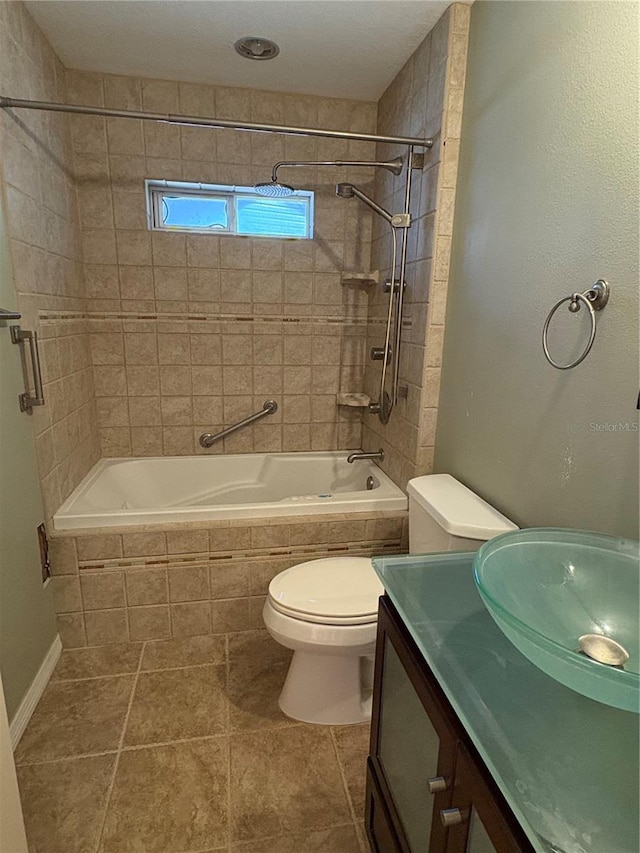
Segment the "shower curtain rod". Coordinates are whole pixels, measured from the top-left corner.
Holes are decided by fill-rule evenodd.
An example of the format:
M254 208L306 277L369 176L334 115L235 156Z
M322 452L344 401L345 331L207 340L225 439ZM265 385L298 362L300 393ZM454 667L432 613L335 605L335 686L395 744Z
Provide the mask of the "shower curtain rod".
M398 136L389 136L312 128L248 122L170 114L112 109L12 98L0 96L0 108L28 109L100 116L156 121L166 123L248 131L277 133L396 144L429 148L433 147L433 139Z

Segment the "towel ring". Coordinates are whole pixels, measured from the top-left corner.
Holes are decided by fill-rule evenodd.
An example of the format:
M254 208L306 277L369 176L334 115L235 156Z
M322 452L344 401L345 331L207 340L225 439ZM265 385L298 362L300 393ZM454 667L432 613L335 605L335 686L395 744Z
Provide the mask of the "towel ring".
M596 319L595 312L603 309L607 303L609 296L609 285L605 280L599 279L591 288L583 293L575 292L557 302L552 308L547 317L543 327L542 340L544 355L553 367L560 370L565 370L573 368L582 362L590 352L596 336ZM555 313L565 302L569 302L568 308L571 313L577 313L580 309L582 303L586 306L589 312L591 325L588 343L580 356L572 362L566 365L562 365L553 360L548 350L548 331L550 323Z

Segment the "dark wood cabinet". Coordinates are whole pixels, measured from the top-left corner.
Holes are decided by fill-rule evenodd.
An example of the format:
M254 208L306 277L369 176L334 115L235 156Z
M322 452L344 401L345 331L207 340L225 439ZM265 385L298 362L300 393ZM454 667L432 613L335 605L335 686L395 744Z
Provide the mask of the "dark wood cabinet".
M533 853L533 849L494 782L447 699L390 600L386 596L381 599L379 613L371 741L367 772L366 832L373 853Z

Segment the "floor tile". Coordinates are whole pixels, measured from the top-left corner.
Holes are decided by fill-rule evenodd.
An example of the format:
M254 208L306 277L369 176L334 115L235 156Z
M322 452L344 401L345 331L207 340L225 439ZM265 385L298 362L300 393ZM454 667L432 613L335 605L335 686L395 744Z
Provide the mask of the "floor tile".
M226 661L225 640L224 636L202 635L185 638L166 640L147 641L144 650L141 670L157 670L193 666L201 664L222 664Z
M185 743L126 751L121 754L99 853L167 853L224 848L227 843L227 781L228 763L226 738L214 738Z
M276 838L232 844L230 853L361 853L355 829L351 824L308 833L282 835Z
M339 761L343 771L349 793L356 816L360 820L364 820L366 769L366 761L369 749L370 728L369 724L333 727L333 734L337 749Z
M116 756L110 755L60 761L19 767L17 772L30 853L92 853L96 850L100 835L108 791Z
M231 736L231 832L233 842L281 836L285 834L308 832L350 822L351 818L330 733L326 727L296 726L235 735Z
M125 734L125 745L161 743L188 738L193 738L225 733L228 725L228 702L225 690L226 670L224 666L205 665L191 668L157 671L140 673L137 683Z
M269 636L262 632L255 634L251 633L246 636L237 635L229 639L229 670L228 691L230 706L230 731L256 730L261 728L291 725L296 723L281 712L278 705L278 699L284 683L292 653L278 644Z
M51 682L47 687L22 737L15 754L16 763L29 763L109 751L117 749L124 725L126 713L134 682L134 676L120 676L85 681Z
M53 674L52 680L66 680L135 673L137 670L142 650L142 643L136 644L119 644L108 646L64 650Z

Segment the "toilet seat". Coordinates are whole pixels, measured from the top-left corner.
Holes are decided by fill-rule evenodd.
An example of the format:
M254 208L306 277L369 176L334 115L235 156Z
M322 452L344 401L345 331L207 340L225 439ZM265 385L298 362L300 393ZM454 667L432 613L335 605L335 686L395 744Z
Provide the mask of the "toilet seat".
M307 622L329 625L354 625L375 623L377 619L378 599L384 593L384 589L373 569L369 558L361 557L321 558L299 564L282 572L273 579L269 586L269 602L273 609L291 618Z

